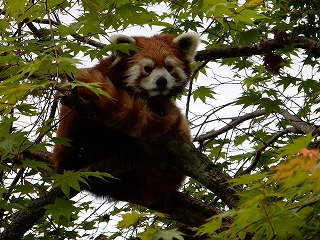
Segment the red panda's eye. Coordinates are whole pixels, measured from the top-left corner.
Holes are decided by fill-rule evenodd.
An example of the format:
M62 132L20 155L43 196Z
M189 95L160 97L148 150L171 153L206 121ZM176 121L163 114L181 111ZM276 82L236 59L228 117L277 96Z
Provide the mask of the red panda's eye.
M153 69L153 68L149 66L145 66L144 69L145 72L147 73L151 73Z
M172 72L173 70L173 66L172 65L168 65L167 67L166 65L166 68L168 72Z

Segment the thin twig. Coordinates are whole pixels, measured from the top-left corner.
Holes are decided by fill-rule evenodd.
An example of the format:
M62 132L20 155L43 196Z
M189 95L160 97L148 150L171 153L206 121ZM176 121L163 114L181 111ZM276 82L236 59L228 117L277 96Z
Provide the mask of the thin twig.
M204 61L201 65L196 68L190 77L188 92L186 106L186 110L185 115L188 120L188 115L190 104L190 100L192 95L192 91L193 81L195 77L200 70L206 66L209 61Z
M267 112L263 109L261 110L257 110L251 113L244 114L243 116L236 117L235 120L233 120L224 127L218 130L208 133L201 135L195 138L194 141L198 141L198 142L202 143L205 141L209 140L209 141L214 138L221 134L226 132L232 129L236 126L247 120L252 119L263 115Z
M266 148L270 146L280 138L286 134L291 133L296 133L300 132L293 127L291 127L289 128L283 129L282 131L278 132L269 139L268 141L264 142L264 145L257 150L253 155L248 158L249 160L252 156L256 156L255 157L250 166L243 171L241 172L239 172L243 167L245 163L241 166L235 176L236 177L246 174L249 174L256 166L260 159L262 153Z

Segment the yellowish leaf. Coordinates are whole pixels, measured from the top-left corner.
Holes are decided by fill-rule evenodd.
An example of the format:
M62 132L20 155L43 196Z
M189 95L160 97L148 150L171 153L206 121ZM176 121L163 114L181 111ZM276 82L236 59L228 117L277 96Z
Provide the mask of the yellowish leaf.
M127 228L131 226L136 226L139 221L142 220L142 222L145 218L146 214L136 212L132 212L130 213L122 214L122 220L118 223L118 227L123 228Z

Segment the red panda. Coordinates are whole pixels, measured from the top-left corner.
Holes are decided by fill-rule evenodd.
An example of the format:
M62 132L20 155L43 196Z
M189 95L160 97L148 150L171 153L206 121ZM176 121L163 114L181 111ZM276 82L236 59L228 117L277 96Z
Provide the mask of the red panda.
M74 89L79 97L87 102L91 112L107 119L111 126L99 123L82 116L80 112L73 111L63 104L60 109L60 121L57 132L57 138L66 138L71 145L56 145L54 149L53 165L60 174L65 170L78 170L85 167L92 171L102 170L108 173L108 169L100 168L96 162L122 166L134 166L123 173L119 172L116 179L109 179L90 186L90 191L96 195L147 206L170 196L180 188L185 175L177 171L152 167L151 161L163 161L164 151L159 140L163 136L178 131L191 140L189 124L174 102L174 98L182 92L191 74L191 66L200 37L195 33L186 33L175 37L169 34L157 35L150 37L131 37L120 35L111 37L112 43L126 43L135 45L138 50L126 54L114 51L111 56L102 60L94 67L83 70L74 78L78 81L89 83L97 83L101 90L106 92L108 96L95 94L87 88L79 87ZM150 162L134 167L136 163L144 159ZM166 154L166 162L170 163L170 157Z

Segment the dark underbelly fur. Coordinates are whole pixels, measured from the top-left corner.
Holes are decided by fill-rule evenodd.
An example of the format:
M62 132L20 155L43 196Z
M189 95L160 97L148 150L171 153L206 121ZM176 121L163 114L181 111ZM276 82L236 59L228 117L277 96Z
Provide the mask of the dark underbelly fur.
M100 171L113 174L118 179L107 178L106 181L95 180L93 185L90 185L90 191L99 196L103 196L134 203L148 205L166 197L170 197L180 186L184 176L176 171L165 169L165 165L171 162L171 158L161 148L161 146L157 146L157 142L151 143L148 141L147 143L110 128L84 119L78 119L77 125L72 126L70 137L72 147L71 156L66 156L69 161L62 161L65 165L60 168L70 170L78 170L87 166L89 171ZM152 164L158 161L162 164L156 164L157 168L153 167ZM151 151L149 146L153 146Z

